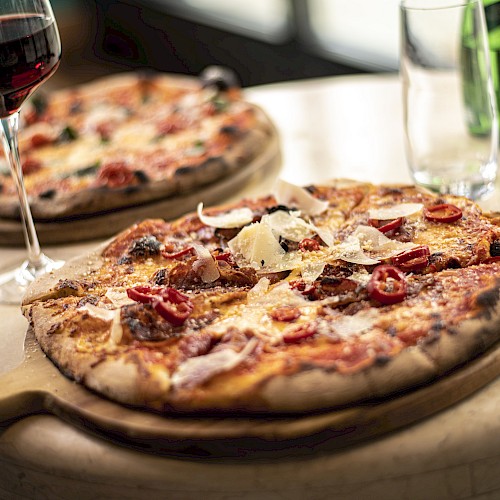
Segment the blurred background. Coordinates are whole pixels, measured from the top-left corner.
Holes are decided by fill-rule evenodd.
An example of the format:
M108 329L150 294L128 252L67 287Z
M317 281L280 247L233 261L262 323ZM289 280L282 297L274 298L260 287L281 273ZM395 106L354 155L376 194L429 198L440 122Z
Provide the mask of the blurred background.
M392 72L398 69L398 0L52 0L63 43L63 57L60 68L51 84L59 87L87 81L98 76L133 69L147 69L195 75L208 65L217 64L228 66L236 71L244 87L288 80L372 72Z

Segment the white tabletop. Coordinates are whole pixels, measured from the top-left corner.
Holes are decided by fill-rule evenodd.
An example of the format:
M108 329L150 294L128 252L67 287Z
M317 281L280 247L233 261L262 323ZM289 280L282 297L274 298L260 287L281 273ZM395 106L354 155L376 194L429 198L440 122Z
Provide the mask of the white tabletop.
M251 458L190 460L138 452L90 435L50 415L31 416L7 427L0 436L0 498L11 498L189 498L219 499L230 498L326 498L330 499L393 498L482 498L500 498L500 380L496 380L466 400L419 423L380 438L341 451L295 450L292 446L285 457ZM281 136L283 155L282 178L298 184L308 184L335 177L345 177L375 182L410 182L403 149L401 95L398 77L393 75L363 75L270 85L246 90L249 99L263 107L274 121ZM22 344L27 324L17 308L3 306L0 310L3 326L0 332L0 373L13 369L23 358ZM47 248L49 256L66 259L94 246L96 241L78 245ZM12 267L24 258L24 250L0 248L0 268ZM270 188L273 179L266 178L248 194L262 194ZM486 203L489 207L500 202L498 191Z

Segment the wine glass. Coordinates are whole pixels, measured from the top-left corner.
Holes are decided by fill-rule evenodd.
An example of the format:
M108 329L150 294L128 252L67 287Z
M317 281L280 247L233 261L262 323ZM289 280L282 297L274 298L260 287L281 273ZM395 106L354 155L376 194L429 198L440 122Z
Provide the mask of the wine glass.
M55 72L59 64L61 56L61 44L57 26L49 0L0 0L0 134L4 150L19 197L22 226L28 255L28 259L17 269L0 275L0 304L19 304L28 285L38 276L61 266L63 262L50 260L41 251L30 208L24 183L18 148L19 111L23 103L35 90L38 86Z

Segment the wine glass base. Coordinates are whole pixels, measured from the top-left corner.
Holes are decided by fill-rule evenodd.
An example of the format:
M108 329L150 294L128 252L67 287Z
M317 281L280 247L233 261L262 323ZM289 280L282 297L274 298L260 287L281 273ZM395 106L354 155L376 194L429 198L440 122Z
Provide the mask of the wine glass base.
M34 265L27 261L23 262L20 267L12 271L0 275L0 304L13 305L20 305L23 297L28 287L38 276L57 269L61 267L64 263L63 261L55 261L43 255L42 255L38 264Z

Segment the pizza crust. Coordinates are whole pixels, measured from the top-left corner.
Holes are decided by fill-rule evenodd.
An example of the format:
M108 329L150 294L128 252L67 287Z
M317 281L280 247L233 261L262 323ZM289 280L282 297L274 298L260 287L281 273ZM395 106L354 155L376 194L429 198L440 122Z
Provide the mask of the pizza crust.
M481 309L474 317L463 322L452 331L444 331L438 340L423 347L426 354L434 361L438 368L439 374L443 374L463 363L464 363L484 352L499 340L500 324L500 282L495 287L482 291L480 296L488 297L488 303L481 304Z
M72 280L79 280L85 277L85 275L100 268L103 264L104 260L101 253L108 244L107 242L102 244L95 250L86 254L76 257L68 261L60 268L45 274L36 279L34 283L30 285L23 298L21 306L25 307L37 301L43 301L55 297L55 291L57 286L61 280L71 281Z

